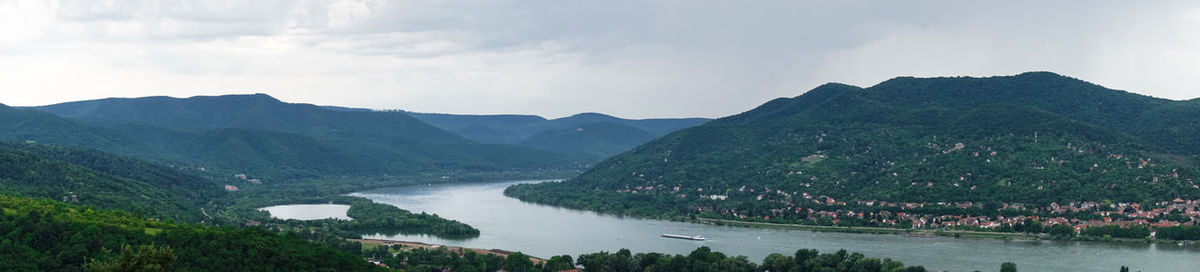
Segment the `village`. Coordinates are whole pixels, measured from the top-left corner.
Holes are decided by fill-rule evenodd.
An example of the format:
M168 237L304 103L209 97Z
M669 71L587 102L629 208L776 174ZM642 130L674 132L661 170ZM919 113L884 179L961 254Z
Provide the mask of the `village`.
M720 194L705 194L703 189L696 189L694 193L682 193L689 189L655 186L635 186L615 192L626 194L652 194L665 191L675 197L686 198L694 195L703 201L691 207L694 212L711 217L758 222L855 227L875 227L911 229L966 230L1000 232L1030 232L1045 233L1057 227L1057 232L1068 232L1072 235L1079 235L1089 228L1115 227L1124 228L1145 228L1151 231L1148 238L1155 239L1156 229L1175 227L1195 227L1200 220L1200 200L1187 200L1180 198L1150 204L1103 201L1088 201L1037 205L1021 203L989 202L934 202L928 203L861 200L846 202L827 196L804 193L793 194L779 190L747 188L743 187ZM722 205L718 203L740 199L748 197L747 201L766 203L772 208L762 211L733 208L737 205Z
M797 215L805 215L805 221L835 225L897 227L917 229L957 229L1008 232L1027 232L1031 229L1047 230L1059 225L1068 226L1076 235L1089 228L1113 226L1122 228L1143 227L1151 229L1185 226L1194 227L1200 219L1200 200L1175 199L1146 205L1134 203L1071 202L1066 204L1052 203L1045 207L1033 207L1027 204L1013 203L999 203L1000 207L985 207L984 203L969 202L953 203L944 202L926 203L873 201L855 201L851 204L828 197L818 196L811 201L814 205L793 208ZM744 214L737 214L728 209L717 212L730 212L732 216L745 220L751 218ZM783 209L771 209L772 215L787 216ZM763 215L761 221L771 221L771 215ZM1150 231L1150 239L1155 238L1155 232ZM1039 225L1030 229L1028 224Z

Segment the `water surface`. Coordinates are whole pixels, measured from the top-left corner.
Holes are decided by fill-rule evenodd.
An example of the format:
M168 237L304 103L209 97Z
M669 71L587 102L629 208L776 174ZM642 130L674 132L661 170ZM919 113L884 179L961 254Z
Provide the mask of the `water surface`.
M352 194L413 211L433 213L472 225L482 232L478 238L459 240L445 239L424 235L365 235L366 238L412 241L487 249L506 249L542 257L566 254L576 257L580 254L628 248L634 252L655 252L686 254L700 246L707 246L729 255L745 255L758 264L771 252L790 255L800 248L814 248L826 253L844 249L878 258L889 257L909 265L921 265L932 271L996 271L1004 261L1016 262L1020 271L1117 271L1121 265L1131 266L1131 271L1198 271L1200 267L1200 249L1166 244L1080 242L1056 241L1013 241L943 237L924 238L885 234L858 234L721 226L620 217L527 203L503 196L502 192L508 185L538 181L404 186L356 193ZM709 241L694 241L660 238L663 233L706 236Z
M347 220L352 220L347 215L350 205L330 204L295 204L293 205L282 205L266 207L258 209L269 212L272 217L280 219L314 220L331 218Z

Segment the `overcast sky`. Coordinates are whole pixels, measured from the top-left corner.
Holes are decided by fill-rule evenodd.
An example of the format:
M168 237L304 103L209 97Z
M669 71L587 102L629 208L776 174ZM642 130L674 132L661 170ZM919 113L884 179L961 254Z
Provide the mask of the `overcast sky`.
M0 0L0 104L27 106L108 97L175 96L266 93L288 102L447 113L520 113L559 117L581 112L601 112L629 118L666 117L717 117L740 113L775 97L793 97L825 82L839 82L866 87L896 76L979 76L1010 75L1033 70L1052 71L1110 87L1162 98L1189 99L1200 96L1200 1L989 1L1002 3L976 4L984 1L563 1L259 1L22 1Z

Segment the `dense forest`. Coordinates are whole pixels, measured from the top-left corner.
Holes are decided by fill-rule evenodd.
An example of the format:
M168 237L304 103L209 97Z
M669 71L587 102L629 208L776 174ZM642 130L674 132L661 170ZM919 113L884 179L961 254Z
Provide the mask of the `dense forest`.
M370 271L378 268L359 257L308 241L291 232L278 233L256 228L237 229L196 226L144 219L119 210L102 210L52 201L0 195L0 234L4 234L0 246L0 271L81 271L86 267L98 272L110 267L120 267L122 261L142 260L176 271Z
M992 202L1042 205L1083 201L1153 203L1179 198L1200 199L1200 186L1195 185L1197 154L1193 124L1200 121L1200 114L1163 114L1196 111L1200 104L1159 99L1109 89L1050 73L1039 72L1003 77L981 78L896 78L866 89L840 84L826 84L795 98L774 100L749 111L674 133L602 162L578 176L563 182L515 186L505 193L527 201L584 209L644 216L685 218L707 211L723 211L727 214L771 215L772 211L808 209L816 199L845 201L938 202Z
M218 186L203 178L163 166L86 149L51 146L28 143L0 143L0 191L15 193L25 196L50 198L68 202L85 204L96 207L120 209L139 215L165 220L187 221L192 222L201 220L199 208L204 202L223 195Z

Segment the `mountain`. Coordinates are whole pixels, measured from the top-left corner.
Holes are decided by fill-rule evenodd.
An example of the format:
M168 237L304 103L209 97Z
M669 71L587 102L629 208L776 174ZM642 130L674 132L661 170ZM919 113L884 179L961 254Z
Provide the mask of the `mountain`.
M101 208L121 209L151 217L181 221L201 221L199 208L204 202L224 194L217 185L197 175L181 170L142 161L87 149L51 146L37 144L0 142L0 187L4 191L30 197L57 199L67 202L79 203Z
M136 139L115 131L89 125L79 121L62 118L48 113L31 110L6 107L0 107L0 139L19 141L30 141L47 144L75 146L82 146L115 153L134 154L144 155L154 153L153 148L142 144Z
M563 118L551 119L530 115L462 115L407 112L413 117L467 139L482 143L519 145L564 154L576 159L592 162L629 150L645 142L681 129L701 124L709 120L702 118L650 119L632 120L596 113L583 113ZM593 128L585 133L568 133L587 125Z
M475 143L415 119L402 112L387 112L287 103L263 94L249 95L201 96L186 98L155 97L135 98L115 98L65 103L31 108L69 119L56 122L82 123L112 134L99 135L150 146L156 152L146 158L168 160L172 158L227 173L245 173L253 176L287 180L316 177L349 176L412 175L426 173L447 173L455 171L540 171L550 169L575 169L575 164L558 154L518 147Z
M424 113L406 112L412 117L447 131L455 133L465 138L482 143L501 144L514 144L535 133L523 129L524 127L548 121L540 116L524 115L462 115L431 113Z
M549 130L530 136L518 145L539 149L551 151L588 161L600 161L612 155L621 153L648 141L653 140L657 136L640 129L612 122L598 122L585 124L565 129Z
M506 193L527 201L631 214L685 214L709 208L770 214L766 209L790 209L817 196L840 200L934 202L992 201L1042 204L1084 201L1156 202L1176 198L1200 198L1200 188L1195 183L1200 152L1195 135L1200 116L1200 105L1193 102L1159 99L1111 89L1044 71L1010 76L982 78L896 78L865 89L831 82L797 97L772 100L752 110L679 131L602 162L582 174L564 182L510 188Z

